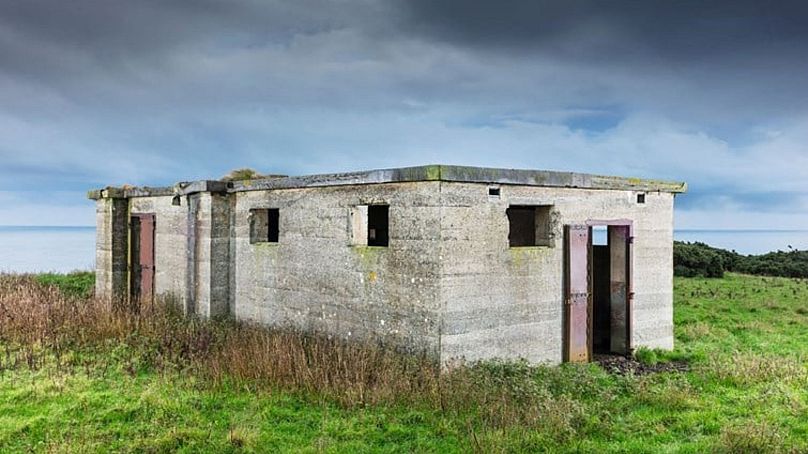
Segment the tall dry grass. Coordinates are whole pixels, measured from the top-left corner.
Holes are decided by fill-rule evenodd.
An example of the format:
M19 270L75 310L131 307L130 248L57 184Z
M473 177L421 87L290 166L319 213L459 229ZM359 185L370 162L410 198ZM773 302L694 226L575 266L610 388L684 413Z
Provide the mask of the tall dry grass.
M109 359L107 350L117 349L118 359L122 350L136 357L138 367L162 370L190 371L211 382L244 381L256 386L277 386L296 391L326 393L348 405L360 405L397 399L415 394L420 396L438 391L438 371L426 356L406 356L372 343L350 343L291 330L269 330L261 327L227 321L205 321L184 317L169 300L161 299L141 305L136 310L104 299L67 297L55 287L40 285L29 276L11 276L0 277L0 343L5 351L0 367L36 367L51 359L60 367L73 367L77 358L86 360L94 353L100 353L93 360L99 363Z
M349 408L370 405L408 405L473 418L489 428L540 428L560 440L571 438L584 419L583 405L575 399L581 387L567 385L575 382L576 377L561 376L571 371L554 368L535 368L522 364L483 364L470 367L459 367L443 373L433 359L426 355L402 354L374 342L356 343L290 330L271 329L230 321L205 321L184 317L169 300L161 299L132 310L99 298L66 296L53 287L42 285L29 276L0 275L0 370L24 367L35 369L46 365L65 373L80 371L99 374L116 367L133 375L146 371L192 375L210 386L233 384L251 389L280 390L335 402ZM544 374L544 379L537 381L537 374Z

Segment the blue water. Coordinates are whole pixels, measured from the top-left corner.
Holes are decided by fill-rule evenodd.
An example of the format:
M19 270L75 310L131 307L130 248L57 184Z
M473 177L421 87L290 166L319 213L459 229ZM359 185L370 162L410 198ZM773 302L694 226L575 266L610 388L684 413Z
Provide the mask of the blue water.
M67 272L75 270L90 270L94 268L95 234L95 227L16 227L0 226L0 272L39 272L46 271ZM700 241L713 246L736 251L743 254L758 254L778 250L789 251L789 244L793 249L808 250L808 230L777 231L773 230L677 230L674 235L677 240L686 241ZM605 230L594 230L594 242L603 242L605 238Z
M762 254L774 251L790 251L789 246L794 249L808 250L808 230L676 230L673 235L676 241L701 242L716 247L729 250L734 250L741 254ZM606 232L605 228L600 229L596 228L593 234L593 243L598 244L605 244Z
M66 272L77 270L89 270L94 269L95 257L95 227L34 227L0 226L0 272L43 272L47 271Z

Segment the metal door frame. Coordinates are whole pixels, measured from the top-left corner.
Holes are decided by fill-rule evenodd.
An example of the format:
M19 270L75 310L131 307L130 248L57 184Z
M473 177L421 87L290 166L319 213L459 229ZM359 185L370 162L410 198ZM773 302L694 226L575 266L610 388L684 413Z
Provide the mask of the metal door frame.
M632 336L633 300L634 250L633 246L634 234L633 221L628 219L610 219L604 220L594 219L583 222L565 224L564 229L563 297L564 309L562 319L562 337L563 343L562 358L565 363L570 361L571 326L570 321L570 282L571 277L570 262L570 249L569 230L571 226L588 226L587 279L588 283L587 308L587 356L590 361L593 356L592 348L593 336L593 330L592 317L593 311L592 288L593 284L592 273L593 246L592 241L592 227L596 226L617 227L627 227L626 294L626 353L630 354L633 350Z
M563 345L563 362L588 362L591 358L591 343L590 324L591 318L590 313L592 305L592 284L591 273L592 251L592 227L584 223L564 225L564 256L563 315L562 319L563 331L562 335ZM572 266L572 235L575 231L577 235L586 230L586 257L585 270L578 269L574 270ZM581 343L579 336L575 336L580 342L573 342L573 311L577 308L576 314L580 317L581 305L585 305L586 318L585 339ZM586 292L579 291L584 287L574 289L573 280L579 283L584 275ZM580 335L579 329L574 332ZM573 343L576 347L573 352ZM586 298L585 302L580 299Z

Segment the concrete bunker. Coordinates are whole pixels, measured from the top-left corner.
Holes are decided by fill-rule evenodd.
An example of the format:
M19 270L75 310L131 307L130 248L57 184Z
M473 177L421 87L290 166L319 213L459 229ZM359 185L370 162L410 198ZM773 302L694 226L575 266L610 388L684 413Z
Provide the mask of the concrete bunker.
M271 178L243 181L200 181L159 188L105 188L88 194L97 202L97 295L132 300L168 295L180 302L187 313L203 317L227 316L271 326L289 326L351 339L377 338L404 348L428 352L443 362L497 358L524 358L532 362L588 361L597 353L628 353L639 346L673 348L672 287L672 224L674 195L686 190L683 183L546 171L476 168L438 165L337 174Z

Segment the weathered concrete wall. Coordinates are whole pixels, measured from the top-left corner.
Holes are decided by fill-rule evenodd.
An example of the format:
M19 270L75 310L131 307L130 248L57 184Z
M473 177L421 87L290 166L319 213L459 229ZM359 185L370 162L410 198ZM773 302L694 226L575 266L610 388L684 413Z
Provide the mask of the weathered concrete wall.
M189 238L187 249L191 253L188 267L193 270L194 276L189 282L190 299L193 306L190 310L203 317L225 316L230 312L228 307L230 282L229 278L230 266L230 203L227 195L207 193L200 193L189 196L196 201L188 217L192 232Z
M636 204L636 192L615 190L590 190L502 185L499 198L489 196L486 184L443 182L441 187L442 221L440 254L442 258L441 303L444 310L441 343L441 359L462 358L472 361L489 358L525 358L532 362L560 362L562 358L563 274L563 225L598 220L630 219L634 221L634 267L633 346L672 348L672 221L673 195L668 193L647 193L645 204ZM554 236L550 247L510 248L508 242L508 221L505 211L509 205L552 205L552 229Z
M169 296L176 299L180 304L185 304L187 262L186 257L187 213L187 204L185 200L181 200L181 206L172 206L172 196L160 196L158 197L138 197L129 199L129 209L132 214L141 213L155 213L155 274L154 285L155 295Z
M137 197L130 199L130 213L154 213L156 221L155 242L155 295L171 295L180 302L187 312L206 317L227 315L229 298L230 238L230 205L228 196L203 192L181 197L179 207L172 204L173 196Z
M488 195L489 183L423 181L341 186L282 188L221 194L200 191L182 196L180 207L172 204L172 195L97 200L99 294L112 294L114 286L126 285L126 234L128 213L156 213L155 293L175 295L190 311L206 317L227 314L273 326L292 326L347 338L381 337L397 345L429 350L446 362L451 359L525 358L533 362L560 362L562 358L563 265L563 224L628 219L634 222L632 346L672 348L672 239L673 193L647 192L645 204L638 204L633 190L583 189L502 184L499 197ZM509 248L507 208L511 205L552 205L550 246ZM357 206L388 203L390 247L370 247L358 244L355 238L367 226L356 226ZM276 208L280 209L279 243L250 243L250 208Z
M235 193L233 254L234 310L236 318L253 320L270 325L316 330L345 338L363 338L380 336L393 344L438 352L440 307L439 286L440 264L440 195L438 182L420 182L337 187L289 189ZM371 247L351 244L351 211L354 206L368 204L390 204L389 247ZM249 210L255 208L280 208L279 243L249 243Z
M113 298L126 296L128 283L127 264L128 244L127 240L128 220L128 200L121 198L98 198L96 202L96 295L102 298Z

